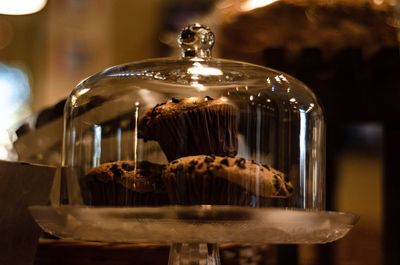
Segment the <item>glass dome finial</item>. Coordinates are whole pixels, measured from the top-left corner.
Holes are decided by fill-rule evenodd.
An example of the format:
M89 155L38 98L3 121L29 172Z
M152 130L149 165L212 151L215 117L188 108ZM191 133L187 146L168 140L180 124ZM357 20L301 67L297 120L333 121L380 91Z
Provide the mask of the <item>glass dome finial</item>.
M195 57L202 58L211 58L211 50L214 44L215 37L213 32L211 31L209 27L202 25L198 23L195 23L184 28L180 33L178 37L178 42L182 50L182 58L191 58Z

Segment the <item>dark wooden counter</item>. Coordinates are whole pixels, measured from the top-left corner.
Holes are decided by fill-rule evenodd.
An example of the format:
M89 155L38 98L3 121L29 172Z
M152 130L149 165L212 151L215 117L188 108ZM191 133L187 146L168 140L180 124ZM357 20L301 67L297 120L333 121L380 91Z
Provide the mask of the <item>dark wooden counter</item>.
M124 265L145 264L149 265L158 264L167 264L168 260L169 246L164 246L144 244L117 244L90 242L83 242L47 239L40 239L35 261L35 265L114 265Z

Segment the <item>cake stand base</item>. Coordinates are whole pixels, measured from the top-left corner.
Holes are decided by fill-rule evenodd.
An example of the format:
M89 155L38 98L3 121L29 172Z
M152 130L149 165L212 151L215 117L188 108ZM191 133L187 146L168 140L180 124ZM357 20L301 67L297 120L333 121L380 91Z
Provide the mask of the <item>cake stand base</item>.
M169 265L220 265L218 247L218 243L247 244L258 244L273 243L286 244L290 243L307 244L327 243L340 239L348 233L358 220L357 216L351 213L319 211L279 208L257 208L230 206L220 206L203 205L199 206L134 207L108 207L62 206L58 207L44 206L33 206L28 208L36 221L43 230L57 237L85 241L117 242L132 243L155 243L171 245Z
M169 260L167 265L220 265L219 250L217 244L201 243L173 243L171 246Z

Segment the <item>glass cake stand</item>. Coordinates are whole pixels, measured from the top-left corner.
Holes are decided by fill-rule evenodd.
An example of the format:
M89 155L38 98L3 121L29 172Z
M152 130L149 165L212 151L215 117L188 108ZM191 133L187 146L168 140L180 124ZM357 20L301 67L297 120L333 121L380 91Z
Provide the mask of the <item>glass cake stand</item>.
M228 206L201 205L201 206L136 207L117 208L105 207L67 206L54 207L50 206L31 206L29 210L36 221L43 230L60 238L89 241L140 243L150 243L171 244L169 265L220 264L218 249L218 244L223 243L246 244L272 243L315 244L332 242L345 236L358 221L358 216L351 213L322 211L312 211L283 208L255 208Z

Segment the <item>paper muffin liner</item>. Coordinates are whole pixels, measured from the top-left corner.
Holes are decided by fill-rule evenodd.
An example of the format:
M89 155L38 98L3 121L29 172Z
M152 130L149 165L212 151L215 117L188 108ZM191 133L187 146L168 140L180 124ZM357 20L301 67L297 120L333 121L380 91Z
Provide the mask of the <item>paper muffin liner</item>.
M205 154L223 156L233 156L237 154L238 146L238 111L234 106L227 104L220 104L186 111L170 117L165 117L151 125L152 137L157 140L170 162L177 158L192 155Z

